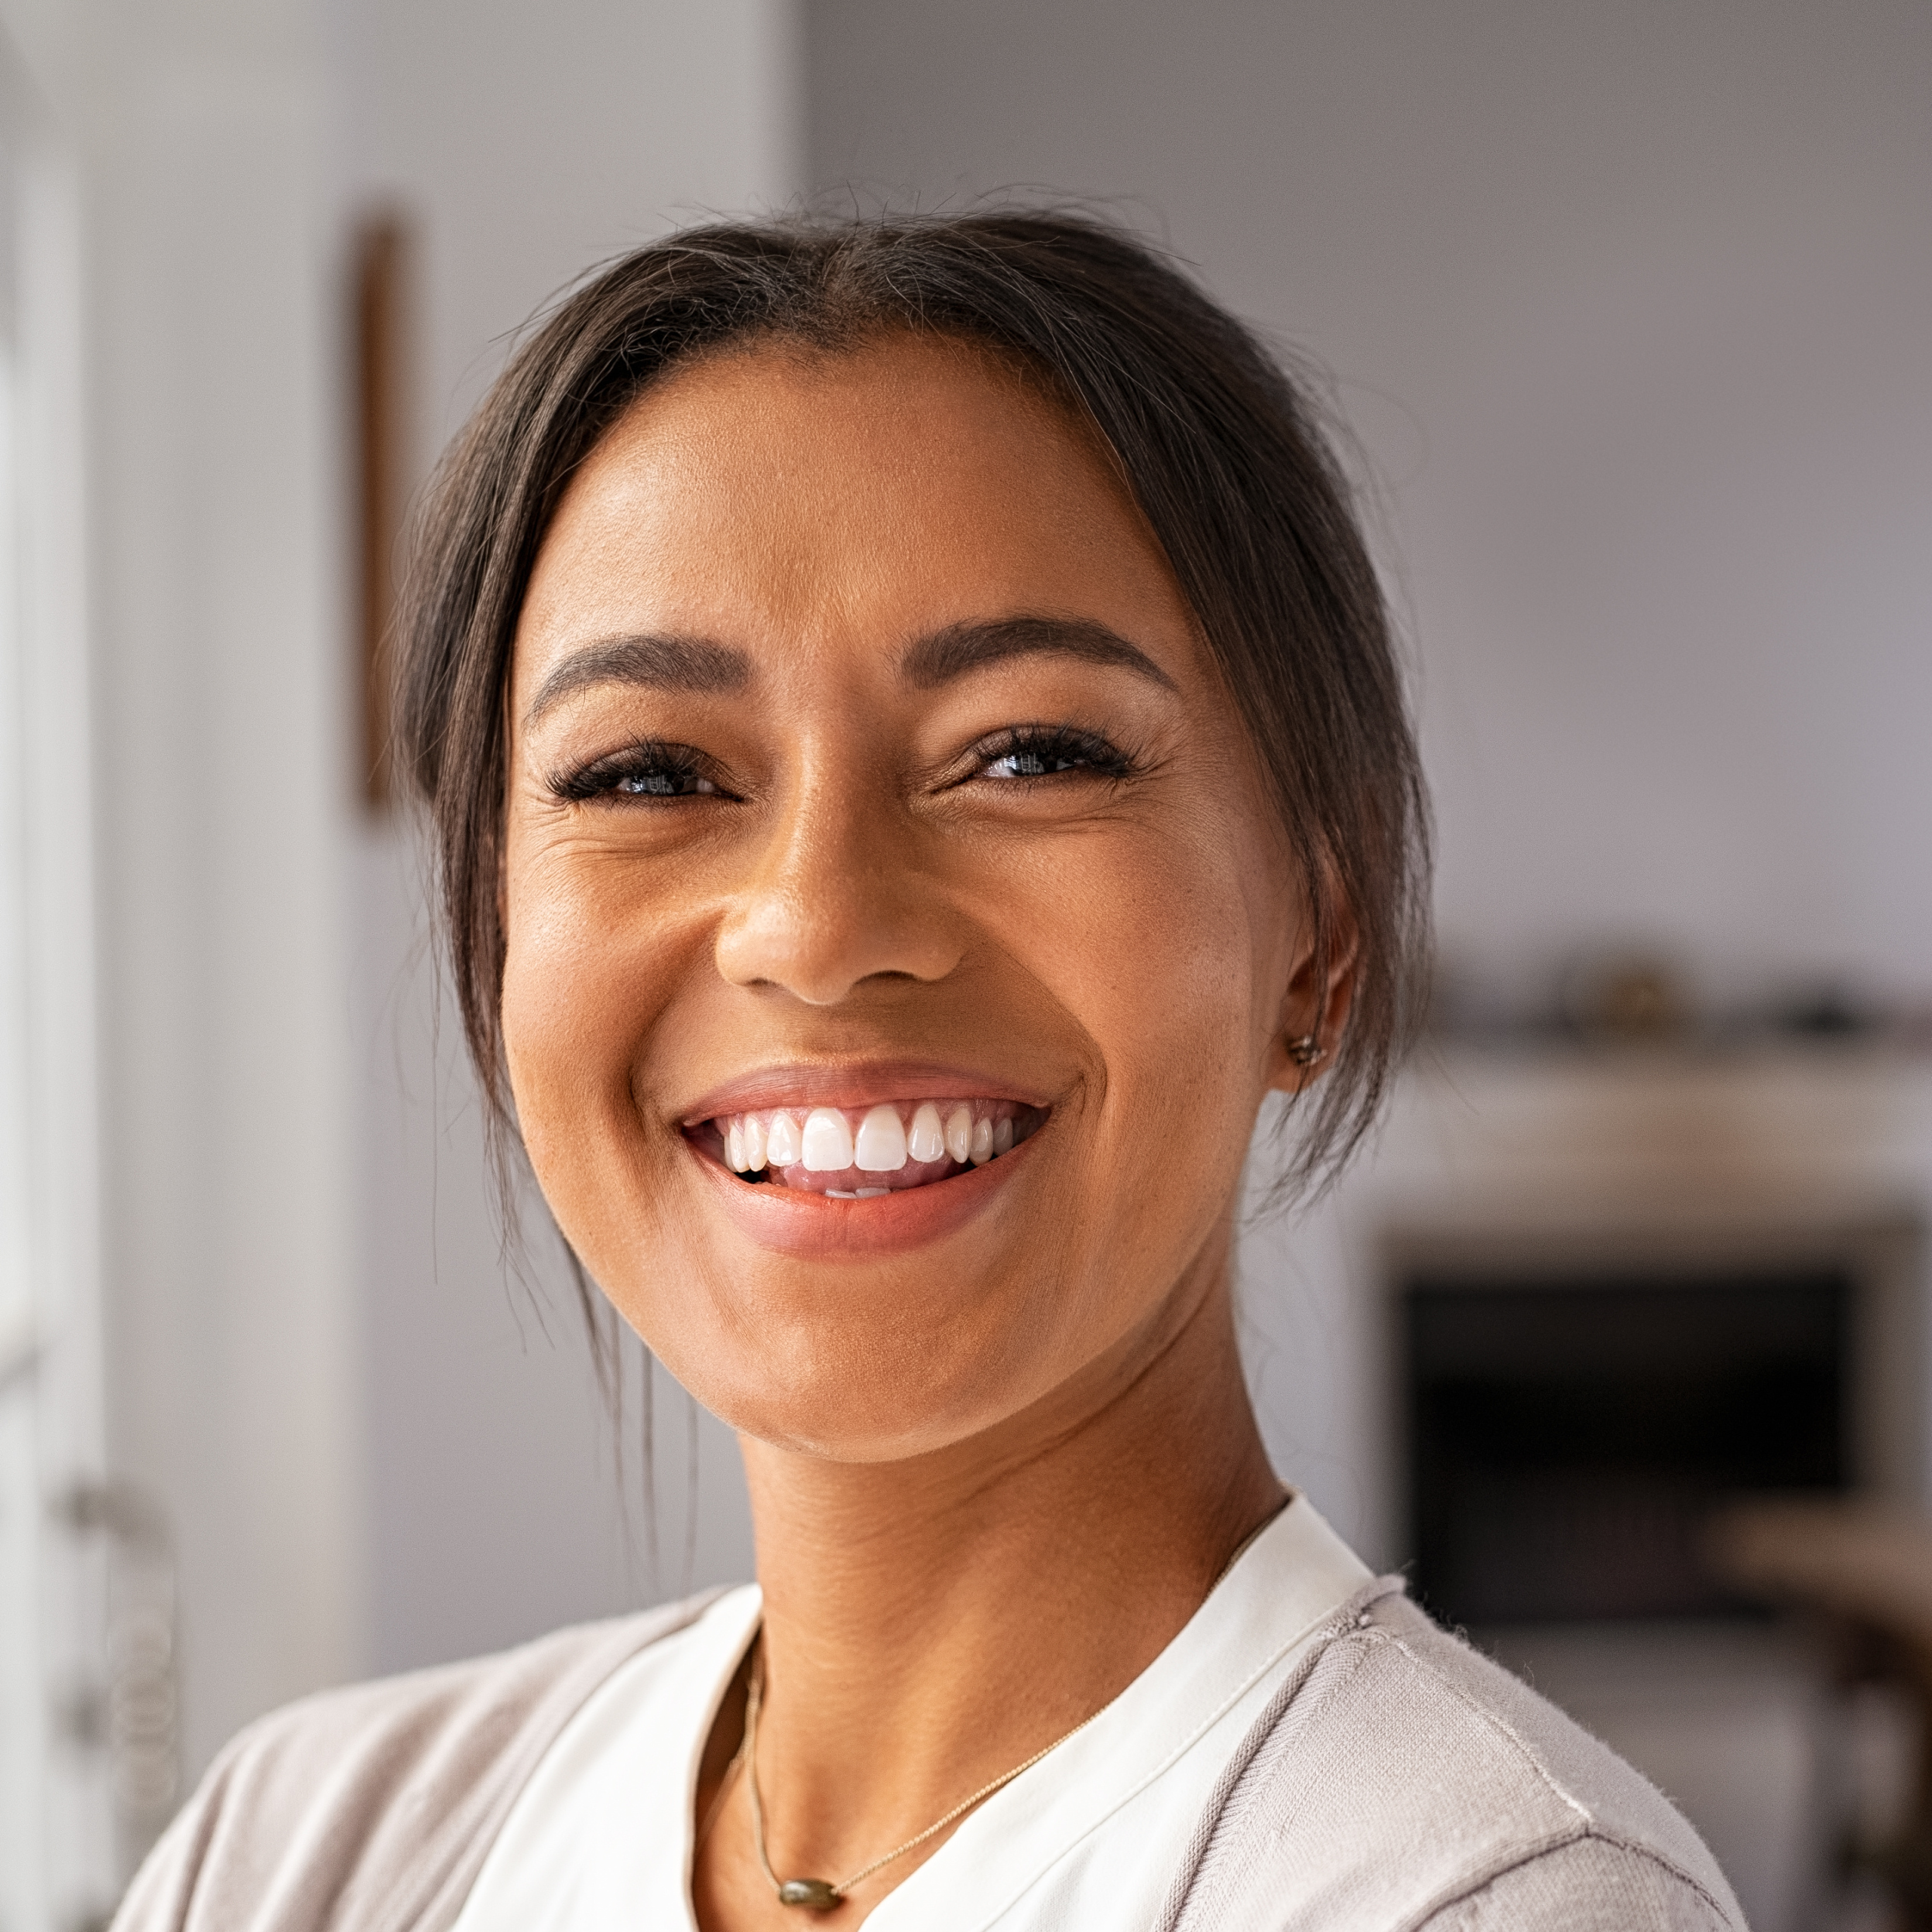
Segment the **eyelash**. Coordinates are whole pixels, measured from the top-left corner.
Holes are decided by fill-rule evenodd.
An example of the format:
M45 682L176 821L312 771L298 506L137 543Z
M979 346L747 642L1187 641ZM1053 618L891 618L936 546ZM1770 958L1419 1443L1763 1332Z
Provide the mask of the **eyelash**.
M726 794L709 772L708 761L692 746L653 741L637 744L599 758L574 771L558 776L551 780L551 790L559 798L580 803L607 796L668 800Z
M1070 726L1030 724L1008 728L975 747L971 768L955 784L981 777L999 784L1036 784L1076 774L1118 781L1133 776L1136 760L1097 734ZM575 803L610 796L668 800L699 796L730 796L710 775L710 760L688 746L650 740L600 757L574 771L560 774L550 782L554 796ZM1018 767L995 774L993 768L1004 764Z
M994 778L992 766L1012 762L1028 768L1000 772L994 782L1034 783L1077 772L1117 781L1132 776L1136 768L1133 759L1096 734L1064 725L1029 724L1012 727L976 748L974 770L969 776Z

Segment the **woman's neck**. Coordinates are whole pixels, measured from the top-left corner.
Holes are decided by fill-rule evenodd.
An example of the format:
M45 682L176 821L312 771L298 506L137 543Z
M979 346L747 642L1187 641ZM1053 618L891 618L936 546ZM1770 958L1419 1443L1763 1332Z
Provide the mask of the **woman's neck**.
M1241 1540L1281 1499L1252 1414L1236 1348L1225 1263L1202 1288L1174 1304L1163 1333L1142 1338L1082 1388L1068 1390L970 1442L896 1464L836 1464L748 1441L745 1446L765 1597L765 1699L758 1748L772 1858L781 1874L841 1878L931 1823L964 1796L1051 1743L1104 1706L1151 1662L1196 1610ZM881 1889L914 1868L914 1856L880 1876Z

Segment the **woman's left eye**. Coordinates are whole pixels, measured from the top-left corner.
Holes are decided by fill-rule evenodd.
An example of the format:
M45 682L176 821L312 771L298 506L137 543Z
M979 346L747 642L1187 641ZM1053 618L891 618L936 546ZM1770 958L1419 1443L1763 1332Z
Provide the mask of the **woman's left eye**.
M658 768L623 775L610 787L616 793L640 796L679 796L715 794L718 789L713 782L700 775Z
M1099 735L1068 728L1019 727L1009 731L982 748L974 776L997 780L1039 779L1070 772L1112 778L1126 776L1132 770L1132 760Z

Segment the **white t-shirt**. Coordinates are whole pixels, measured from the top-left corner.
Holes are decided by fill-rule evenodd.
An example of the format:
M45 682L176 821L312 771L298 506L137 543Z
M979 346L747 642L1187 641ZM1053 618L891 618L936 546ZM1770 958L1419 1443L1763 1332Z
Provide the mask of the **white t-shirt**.
M939 1851L880 1900L865 1920L868 1932L1042 1932L1076 1926L1130 1932L1155 1920L1222 1770L1318 1630L1371 1574L1304 1499L1298 1497L1255 1540L1160 1655L1090 1723L968 1816ZM722 1595L694 1622L643 1651L602 1685L556 1738L514 1804L468 1898L454 1932L695 1932L690 1900L695 1779L718 1706L760 1624L760 1593L749 1586Z

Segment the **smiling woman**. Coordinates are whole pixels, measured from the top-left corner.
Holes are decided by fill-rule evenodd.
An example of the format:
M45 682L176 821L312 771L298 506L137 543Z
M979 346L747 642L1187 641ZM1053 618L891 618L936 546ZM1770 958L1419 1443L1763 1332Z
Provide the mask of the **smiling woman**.
M452 964L480 1076L588 1277L692 1392L740 1432L758 1532L757 1586L281 1714L238 1742L154 1859L127 1907L128 1926L460 1928L460 1932L828 1924L918 1928L1736 1926L1735 1904L1689 1828L1633 1772L1372 1577L1267 1463L1235 1350L1229 1276L1234 1202L1263 1099L1293 1096L1291 1185L1332 1172L1364 1131L1416 1012L1426 872L1422 788L1376 583L1337 472L1295 388L1243 329L1137 242L1082 220L1018 212L884 224L710 228L639 251L566 301L521 349L440 474L406 631L406 753L434 822Z

